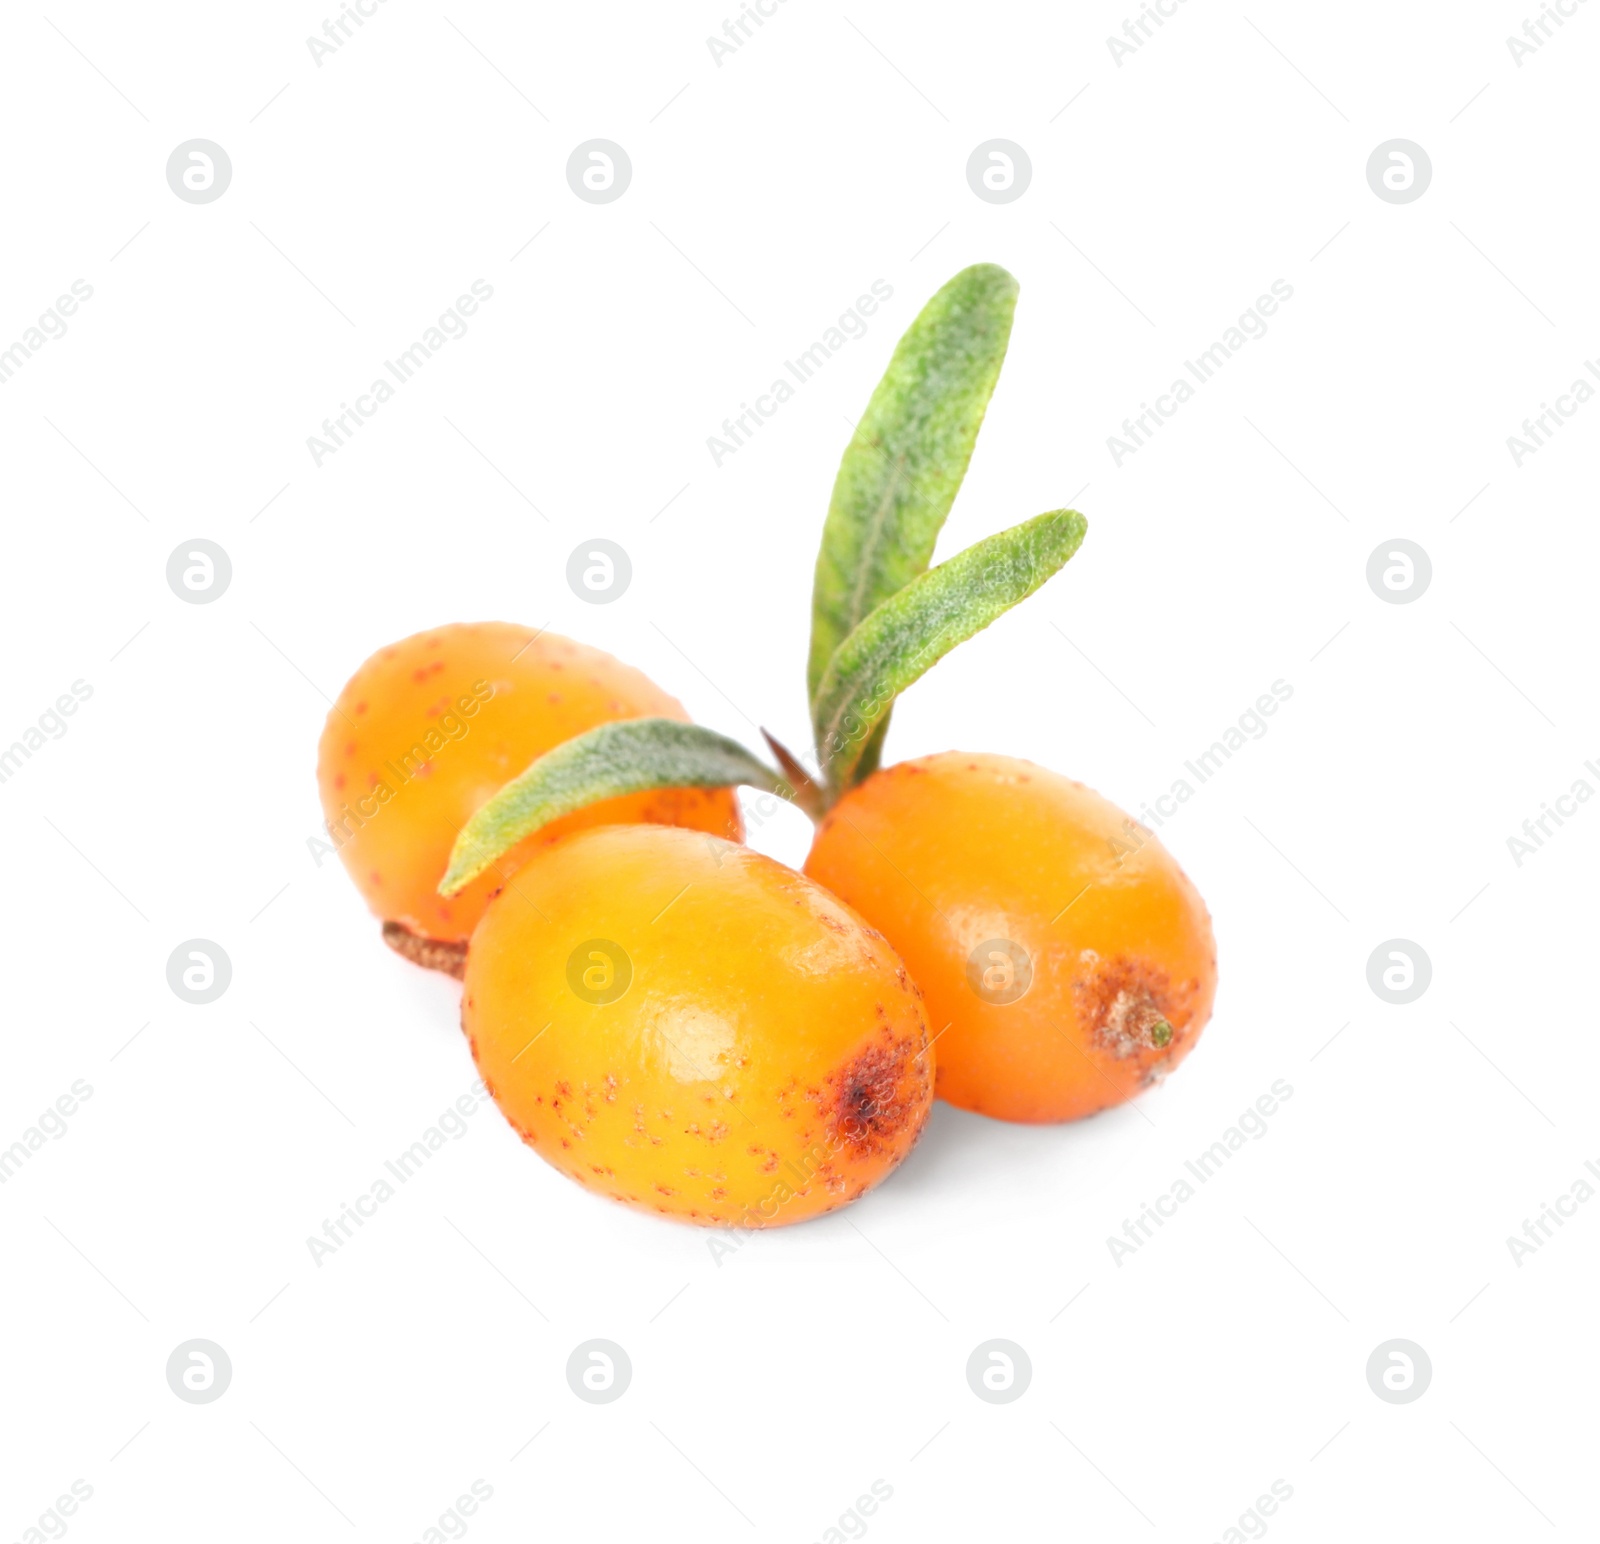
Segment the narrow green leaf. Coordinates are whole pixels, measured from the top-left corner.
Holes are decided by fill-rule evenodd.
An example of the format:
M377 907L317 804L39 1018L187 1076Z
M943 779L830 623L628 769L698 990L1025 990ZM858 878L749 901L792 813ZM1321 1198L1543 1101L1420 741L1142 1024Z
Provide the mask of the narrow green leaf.
M813 701L835 650L878 605L928 568L937 538L965 474L1007 348L1018 290L1017 281L1000 266L980 263L955 275L926 305L900 340L841 461L815 570L808 690Z
M979 542L915 579L882 603L840 645L822 678L815 701L819 756L831 790L843 792L871 770L868 754L897 694L906 689L944 655L1041 587L1079 549L1087 520L1074 510L1058 510L1036 517Z
M882 752L890 720L890 712L885 712L873 731L865 740L861 757L854 774L854 781L860 782L877 770L881 762Z
M700 726L662 718L640 718L603 724L548 751L477 810L459 835L438 893L455 894L533 831L565 815L606 798L667 787L724 787L742 784L787 796L790 785L736 742Z

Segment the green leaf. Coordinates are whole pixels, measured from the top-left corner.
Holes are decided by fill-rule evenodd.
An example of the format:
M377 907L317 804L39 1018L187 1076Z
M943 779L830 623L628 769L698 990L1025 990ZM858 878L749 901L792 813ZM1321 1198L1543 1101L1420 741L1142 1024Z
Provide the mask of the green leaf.
M481 806L460 832L438 892L446 896L456 893L532 832L561 817L605 798L669 787L724 787L743 784L789 797L790 785L736 742L700 726L662 718L641 718L606 723L559 745L541 757Z
M979 542L911 582L881 604L845 639L825 671L814 705L821 762L830 788L837 794L852 786L871 770L868 754L896 696L950 651L1038 589L1070 559L1081 543L1088 523L1078 511L1058 510L1038 516Z
M980 263L957 274L928 302L901 339L840 463L815 571L808 689L813 705L826 668L839 646L877 606L927 569L937 538L965 474L1007 348L1018 291L1017 281L1000 266Z

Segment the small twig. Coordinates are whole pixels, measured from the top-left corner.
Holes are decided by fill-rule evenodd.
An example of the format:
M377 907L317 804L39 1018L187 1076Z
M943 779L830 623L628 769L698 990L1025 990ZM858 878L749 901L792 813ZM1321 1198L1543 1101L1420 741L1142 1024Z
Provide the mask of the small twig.
M761 732L793 790L793 802L815 821L820 819L825 810L825 799L822 791L789 750L768 731L763 728Z

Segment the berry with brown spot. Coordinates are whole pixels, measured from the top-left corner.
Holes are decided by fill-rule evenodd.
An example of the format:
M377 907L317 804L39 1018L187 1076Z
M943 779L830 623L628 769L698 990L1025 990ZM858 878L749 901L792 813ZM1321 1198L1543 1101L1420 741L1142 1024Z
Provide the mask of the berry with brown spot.
M1002 756L947 753L881 769L836 802L817 830L804 871L847 902L888 937L923 990L938 1042L938 1095L958 1106L1012 1121L1051 1122L1075 1119L1122 1102L1173 1070L1192 1049L1211 1014L1216 982L1215 947L1209 915L1199 894L1157 838L1085 786L1030 763Z
M887 941L820 885L752 850L681 830L635 824L577 832L533 852L510 885L490 903L473 937L466 967L462 1019L477 1065L494 1098L529 1145L570 1178L610 1198L702 1225L758 1229L802 1221L855 1199L890 1174L917 1141L932 1100L934 1056L923 1004ZM797 1103L815 1118L801 1131L791 1117ZM588 1098L614 1088L616 1100Z

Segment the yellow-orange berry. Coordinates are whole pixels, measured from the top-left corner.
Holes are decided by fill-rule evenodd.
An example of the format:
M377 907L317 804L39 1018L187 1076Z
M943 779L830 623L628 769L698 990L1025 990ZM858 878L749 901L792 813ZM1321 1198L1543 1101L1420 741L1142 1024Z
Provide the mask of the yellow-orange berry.
M532 835L461 892L449 899L436 893L452 847L466 820L502 786L555 746L606 721L651 716L687 719L682 706L639 671L580 643L513 623L453 624L414 635L378 651L351 677L328 716L318 754L318 779L329 836L373 913L384 920L389 941L421 962L458 970L460 953L492 894L537 849L578 828L631 821L681 825L738 839L743 831L732 790L673 789L613 798L573 813Z
M849 1202L890 1173L915 1143L931 1102L933 1057L920 995L886 940L822 887L749 848L682 830L636 825L579 832L537 852L486 911L468 951L461 1019L482 1077L515 1130L558 1170L604 1196L684 1221L745 1228L801 1221Z
M1208 913L1197 891L1158 839L1089 788L1030 763L1001 756L946 753L878 770L836 804L820 825L804 870L854 907L892 942L924 992L938 1047L938 1095L956 1105L1015 1122L1054 1122L1078 1118L1124 1101L1173 1069L1188 1054L1210 1016L1216 984L1215 947Z

